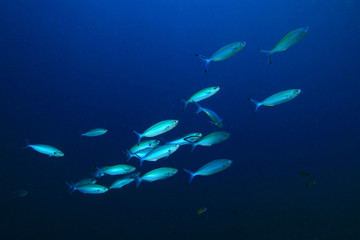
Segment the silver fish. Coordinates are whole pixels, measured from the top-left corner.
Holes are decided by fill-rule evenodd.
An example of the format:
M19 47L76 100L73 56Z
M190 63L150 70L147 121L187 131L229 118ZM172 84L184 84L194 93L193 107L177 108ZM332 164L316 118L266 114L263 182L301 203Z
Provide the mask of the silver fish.
M194 177L198 175L203 176L208 176L219 172L224 170L229 167L232 163L232 160L226 159L218 159L220 160L215 160L210 162L206 164L200 168L195 172L189 171L191 170L184 169L184 171L190 174L189 184L190 183L191 183Z

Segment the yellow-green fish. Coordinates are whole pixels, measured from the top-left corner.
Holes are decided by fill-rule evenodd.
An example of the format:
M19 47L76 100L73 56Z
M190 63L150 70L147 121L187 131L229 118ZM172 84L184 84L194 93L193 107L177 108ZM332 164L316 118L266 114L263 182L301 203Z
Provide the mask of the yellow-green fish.
M226 159L221 159L217 160L214 160L206 164L200 168L195 172L189 171L191 170L184 169L184 171L190 174L189 184L191 183L194 177L198 175L203 176L208 176L219 172L224 170L229 167L232 163L232 160Z
M138 144L140 144L141 139L144 137L154 137L169 131L171 130L178 125L179 121L177 120L164 120L153 125L144 131L143 133L139 133L134 130L133 131L134 133L138 135Z
M115 180L109 188L110 189L118 188L117 189L124 187L126 185L127 185L135 180L135 179L129 176L127 177L126 177L122 179Z
M136 156L140 161L140 166L142 166L143 161L156 161L162 158L166 158L168 157L177 150L181 146L178 144L167 144L165 145L159 146L154 149L147 154L143 157Z
M216 126L220 128L224 127L223 126L223 121L215 112L210 109L204 108L198 103L194 102L197 106L198 108L197 113L200 113L202 110L205 114L209 115L207 116L213 121L209 122Z
M107 166L100 168L97 167L97 172L95 173L95 177L98 178L99 178L105 175L119 175L132 173L136 168L132 166L128 165L126 165L120 164L122 165L108 166Z
M226 140L230 137L230 133L222 131L217 131L207 135L195 142L191 142L192 146L192 152L198 145L203 146L209 146L222 142Z
M85 185L77 186L73 183L72 182L70 183L66 183L69 187L71 193L77 190L83 193L88 194L100 194L104 193L108 191L108 188L104 186L96 184L89 184Z
M196 54L194 55L200 57L204 62L205 60L205 74L208 70L208 66L211 61L215 61L216 62L225 60L235 55L241 51L246 45L246 42L234 42L223 47L218 50L209 58Z
M101 128L98 128L90 130L85 133L81 134L81 136L93 137L98 136L105 134L108 130Z
M301 89L289 89L291 90L287 90L279 92L271 96L260 102L255 100L251 98L248 98L251 102L255 104L256 106L254 113L256 113L256 112L260 106L264 105L265 106L273 106L281 104L289 101L293 99L298 96L301 92Z
M50 157L63 157L64 155L64 153L58 149L54 147L47 145L41 144L37 144L31 145L33 144L29 144L23 148L31 148L36 151L43 154L48 155Z
M217 93L220 89L219 85L214 87L209 87L201 90L192 95L188 100L181 100L183 101L185 105L183 110L184 112L186 108L188 104L188 103L197 102L201 101L210 97Z
M158 168L150 171L144 174L143 176L139 177L138 175L134 174L131 176L135 178L137 182L136 187L138 188L141 182L143 181L152 182L168 178L174 176L178 171L177 169L165 167L161 167L163 168Z
M283 51L287 49L291 46L295 44L305 37L308 32L309 28L307 27L302 27L304 28L299 28L290 32L283 37L274 47L274 48L270 50L266 50L258 49L262 52L266 53L270 58L270 65L272 62L272 56L274 53Z
M160 141L158 140L145 140L143 141L142 141L138 144L136 144L128 150L126 150L127 157L127 161L129 161L133 156L134 158L135 154L139 155L139 156L146 152L148 152L152 149L156 147L160 144ZM147 150L147 151L145 150L146 148ZM140 152L142 153L139 153Z

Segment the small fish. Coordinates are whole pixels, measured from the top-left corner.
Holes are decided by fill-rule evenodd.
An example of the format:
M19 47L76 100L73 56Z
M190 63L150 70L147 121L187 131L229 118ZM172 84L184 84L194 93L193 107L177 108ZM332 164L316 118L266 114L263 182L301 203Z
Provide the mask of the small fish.
M128 161L132 158L134 157L139 158L139 159L144 157L149 153L154 150L152 149L154 148L145 148L147 149L143 149L135 153L133 153L128 150L126 150L127 152L127 161Z
M67 184L69 188L71 193L77 190L83 193L88 194L100 194L104 193L108 191L108 188L104 186L96 184L90 184L78 186L75 186L75 184L71 182L72 183L66 183L66 186Z
M310 174L306 172L302 171L300 171L299 174L303 176L310 176Z
M202 111L208 115L211 120L210 124L211 123L216 126L220 128L224 127L223 126L223 120L213 111L209 109L201 107L202 106L198 103L194 102L197 106L198 108L197 113L200 113Z
M136 180L137 182L136 187L138 188L142 181L152 182L168 178L174 176L178 171L177 169L165 167L161 167L163 168L158 168L150 171L146 173L141 177L138 176L134 174L132 175Z
M166 158L176 151L181 146L177 144L175 145L171 144L167 144L165 145L159 146L154 149L145 156L143 157L138 157L138 158L140 161L140 166L142 166L143 161L156 161L162 158Z
M177 144L181 146L184 145L190 144L190 142L194 142L198 140L202 137L202 134L200 133L189 133L177 139L173 140L169 142L166 142L166 144Z
M214 87L209 87L201 90L192 95L188 100L181 100L183 101L185 105L183 110L184 112L186 108L188 104L188 103L197 102L201 101L210 97L217 93L220 89L219 85Z
M140 144L141 139L144 137L154 137L169 131L171 130L178 125L179 121L177 120L166 120L157 123L153 125L147 129L142 133L139 133L134 130L133 131L134 133L138 135L138 144Z
M197 209L196 214L199 215L200 215L206 212L207 210L207 208L206 207L202 207L202 208Z
M205 74L208 70L208 66L211 61L215 61L216 62L225 60L235 55L241 51L246 45L246 42L234 42L223 47L218 50L209 58L196 54L194 55L200 57L201 60L205 61Z
M254 113L256 113L260 106L264 105L265 106L273 106L281 104L289 101L293 99L299 95L302 92L301 89L289 89L291 90L287 90L279 92L271 96L260 102L250 98L248 98L251 102L255 104L256 106Z
M184 171L190 174L189 184L191 183L194 177L198 175L201 176L208 176L217 173L226 169L232 164L232 160L226 159L220 159L218 160L214 160L206 164L200 168L195 172L189 171L191 170L184 169Z
M222 131L217 131L207 135L195 142L191 142L192 146L192 151L198 146L211 146L211 145L220 143L226 140L230 137L230 133Z
M315 180L312 180L308 181L305 185L306 187L310 187L314 185L316 182Z
M64 155L64 153L58 149L54 147L47 145L42 144L38 144L32 145L33 144L29 144L23 148L31 148L36 151L43 154L48 155L50 157L63 157Z
M17 190L11 193L12 194L12 198L22 198L27 196L28 195L28 191L24 189L21 189Z
M120 165L110 166L106 166L101 168L97 168L97 172L95 173L95 177L98 178L99 178L105 175L119 175L132 173L136 168L132 166L128 165L124 165L122 164Z
M136 153L144 149L149 149L157 147L160 143L160 142L161 141L152 139L153 140L146 140L142 141L138 144L136 144L128 150L132 153Z
M119 179L114 181L109 188L110 189L119 189L125 186L126 185L127 185L134 181L135 179L131 177L125 177L127 178Z
M74 184L76 187L84 185L94 184L98 181L94 178L86 178L78 181Z
M108 130L101 128L98 128L90 130L85 133L81 134L81 136L93 137L98 136L105 134Z
M259 49L259 51L260 51L267 54L270 58L270 65L272 62L272 56L274 53L283 51L287 49L291 46L295 44L305 37L308 32L309 28L307 27L302 27L304 28L299 28L290 32L283 37L275 46L272 50L265 50Z

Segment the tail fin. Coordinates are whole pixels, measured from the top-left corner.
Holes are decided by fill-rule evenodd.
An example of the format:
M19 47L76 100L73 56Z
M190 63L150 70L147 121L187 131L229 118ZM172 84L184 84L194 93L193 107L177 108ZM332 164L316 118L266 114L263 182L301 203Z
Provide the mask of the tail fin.
M193 179L196 175L196 174L189 170L185 169L183 169L186 173L190 174L189 184L191 184L191 183Z
M30 144L28 140L26 138L25 141L26 146L25 146L21 149L24 149L30 147Z
M71 195L76 189L75 184L71 181L70 183L66 182L65 184L69 187L69 191Z
M96 167L97 171L94 176L95 178L99 178L103 176L104 176L104 172L98 167Z
M258 101L251 98L248 98L248 100L249 100L256 105L256 107L254 113L255 114L260 106L262 105L262 103Z
M138 188L142 181L142 180L139 176L139 174L131 174L131 178L132 176L136 181L136 188Z
M185 103L184 104L183 112L185 112L186 108L188 104L188 101L187 101L183 99L180 100Z
M200 104L194 101L192 101L198 108L197 112L195 113L199 113L205 109L203 108L202 108Z
M128 162L132 157L134 157L135 154L134 154L130 151L127 149L123 152L125 152L127 157L126 161Z
M199 57L201 60L205 61L205 73L207 73L209 64L211 61L210 59L206 58L206 57L195 53L195 56Z
M134 130L131 131L136 134L137 136L138 134L138 146L140 144L142 137L142 135L136 131Z
M268 50L258 49L259 51L268 55L270 59L269 63L272 64L272 56L273 52L272 54L271 50Z
M184 140L191 144L192 146L191 152L193 152L197 145L193 142L188 140L186 139L188 138L184 138Z

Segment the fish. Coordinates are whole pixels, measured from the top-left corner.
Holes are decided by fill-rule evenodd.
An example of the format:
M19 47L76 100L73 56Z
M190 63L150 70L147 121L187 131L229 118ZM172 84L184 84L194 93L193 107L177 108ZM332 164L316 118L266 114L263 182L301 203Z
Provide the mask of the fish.
M177 144L181 146L184 145L190 144L190 142L194 142L198 140L202 137L202 134L200 133L190 133L171 141L165 143L168 144Z
M138 144L136 144L128 150L125 150L127 155L127 161L128 161L133 157L135 157L135 153L138 153L136 154L141 155L140 151L141 152L146 149L148 150L144 152L147 152L156 147L161 143L159 142L161 141L152 139L153 140L146 140L142 141Z
M314 185L316 182L315 180L312 180L308 181L305 185L306 187L310 187Z
M285 90L277 93L273 95L260 102L251 98L248 98L251 102L255 104L256 106L254 113L255 114L259 108L260 107L264 105L265 106L273 106L281 104L289 101L293 99L299 95L302 92L301 89L291 89L289 90Z
M228 159L217 159L219 160L214 160L206 164L200 168L195 172L185 169L183 170L187 173L190 174L189 184L191 183L194 177L198 175L201 176L208 176L217 173L226 169L231 165L233 161Z
M307 35L309 28L307 27L303 27L294 30L285 35L271 50L267 50L259 49L259 51L267 54L270 58L270 65L272 62L272 55L277 52L285 51L286 50L291 46L295 44L305 37Z
M174 176L178 171L177 169L173 168L166 167L162 167L150 171L144 174L143 176L139 177L139 176L134 174L132 175L135 179L137 181L136 186L136 188L138 188L142 181L152 182L168 178Z
M48 145L40 144L34 144L34 145L27 143L27 146L23 147L26 148L31 148L36 151L43 154L47 155L50 157L63 157L64 155L64 153L58 149L54 147Z
M143 149L135 153L133 153L128 150L126 150L127 152L127 160L128 162L131 158L135 157L138 158L142 158L146 156L149 152L153 151L153 148L145 148L147 149Z
M132 173L136 168L132 166L128 165L126 165L120 164L122 165L108 166L107 166L100 168L97 167L97 171L95 174L95 178L99 178L105 175L119 175Z
M235 55L241 51L246 46L246 42L233 42L235 43L231 43L223 47L218 50L213 54L212 54L210 58L197 54L194 55L197 56L202 60L205 61L205 74L208 70L208 67L210 62L212 61L216 62L225 60Z
M146 156L142 157L138 157L138 158L140 161L140 168L142 165L143 161L156 161L162 158L165 158L169 156L177 150L181 146L178 144L165 144L167 145L162 145L157 147L147 154Z
M210 124L211 123L216 126L220 128L224 127L223 126L223 120L213 111L209 109L201 107L200 103L194 102L198 108L197 113L200 113L201 111L207 114L211 120Z
M198 146L211 146L211 145L220 143L226 140L230 137L230 133L222 131L215 131L201 138L195 142L190 142L192 145L192 151Z
M66 183L66 186L67 184L71 193L77 190L83 193L88 194L100 194L104 193L108 191L108 188L104 186L96 184L90 184L78 186L74 186L76 185L72 182L68 183Z
M206 212L207 210L207 208L206 207L202 207L202 208L197 209L196 214L199 215L200 215Z
M183 101L185 105L183 109L184 112L186 108L188 104L188 103L197 102L201 101L210 97L217 93L220 89L219 85L214 87L209 87L201 90L192 95L188 100L181 100Z
M127 176L129 177L126 177L122 179L118 179L113 182L109 188L110 189L119 189L129 184L135 180L134 178Z
M300 171L299 174L303 176L310 176L310 174L306 172L302 171Z
M164 120L153 125L147 129L142 133L139 133L134 130L133 131L137 136L138 134L138 144L140 144L141 139L144 137L154 137L169 131L171 130L178 125L179 121L177 120Z
M95 184L97 181L97 179L93 178L86 178L78 181L74 184L76 187L84 185L93 184Z
M90 130L85 133L81 134L81 136L93 137L98 136L105 134L108 130L101 128L98 128Z

